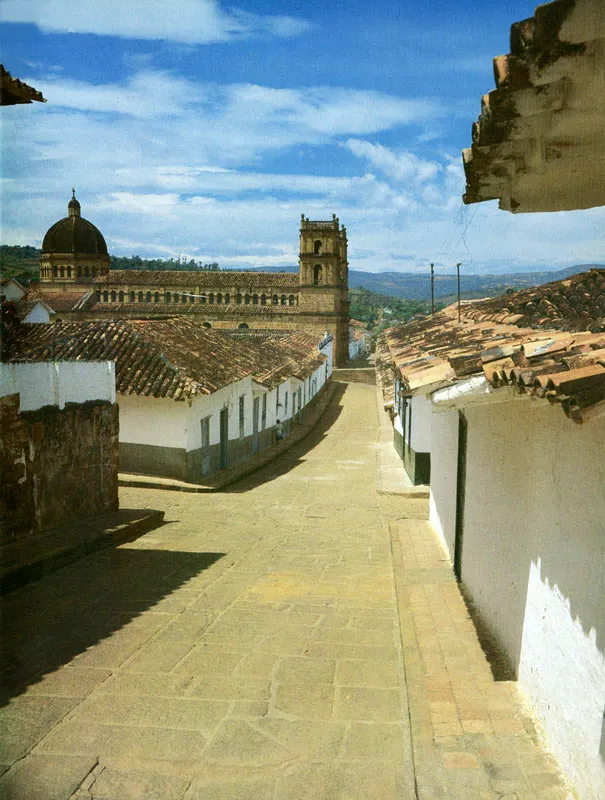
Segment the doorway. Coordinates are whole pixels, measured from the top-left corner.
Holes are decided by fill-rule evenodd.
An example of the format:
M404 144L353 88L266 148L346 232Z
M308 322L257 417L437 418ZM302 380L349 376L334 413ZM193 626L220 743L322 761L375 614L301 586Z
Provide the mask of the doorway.
M255 397L253 401L253 430L252 449L253 453L257 453L259 448L259 404L259 397Z
M228 408L223 408L220 412L220 466L222 470L228 466Z

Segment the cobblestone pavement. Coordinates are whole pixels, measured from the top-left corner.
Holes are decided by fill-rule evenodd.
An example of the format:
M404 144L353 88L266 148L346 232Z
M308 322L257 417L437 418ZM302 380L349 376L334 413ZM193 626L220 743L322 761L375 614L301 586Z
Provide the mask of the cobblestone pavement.
M5 702L1 710L0 797L16 799L191 800L399 799L430 798L545 800L566 797L554 765L534 743L535 737L512 684L494 684L448 566L426 522L426 501L378 496L375 489L377 421L374 386L349 385L339 404L331 406L317 430L278 461L220 494L206 495L129 488L121 490L121 506L165 509L166 524L129 544L96 554L4 599Z

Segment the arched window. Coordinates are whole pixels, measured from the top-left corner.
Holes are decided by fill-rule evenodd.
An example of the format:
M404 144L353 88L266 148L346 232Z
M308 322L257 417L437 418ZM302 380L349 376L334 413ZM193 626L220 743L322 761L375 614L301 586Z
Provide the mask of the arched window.
M207 322L202 323L202 327L210 329L212 327L210 323L206 321Z
M135 303L136 301L136 295L135 291L130 291L129 295L129 299L131 303Z
M171 301L171 295L170 291L166 291L165 294L165 303L170 303Z
M144 295L143 291L139 291L138 294L138 301L139 303L143 303L144 301Z
M103 292L103 302L108 302L108 292L109 291L105 290Z
M116 302L117 298L116 292L117 291L113 290L111 292L111 302L114 303Z
M314 254L318 254L321 252L322 244L321 240L315 240L314 245Z
M173 295L173 301L174 303L178 303L180 298L179 297L179 293L177 292L176 291Z
M274 305L278 305L279 301L278 295L276 294L275 293L272 297L272 304Z
M73 267L69 266L67 268L67 277L70 278L72 277L72 268Z
M62 279L65 275L65 271L64 266L61 266L60 269L60 277L62 277Z
M189 295L189 301L192 305L195 301L195 298L193 294L193 293Z
M262 306L266 305L267 301L267 296L264 294L262 294L260 300Z
M152 299L152 295L151 291L148 291L146 294L145 298L146 302L150 303Z
M217 304L222 304L223 300L223 298L222 293L218 293L216 297L216 300Z
M58 270L57 266L53 266L52 273L53 271L53 277L58 277Z
M284 306L286 305L287 301L286 295L282 293L281 298L281 305Z
M154 302L157 303L155 304L160 303L160 294L157 290L154 294Z
M258 305L259 299L258 295L257 294L253 294L252 298L252 302L254 305Z
M250 304L250 301L251 299L249 294L246 294L245 297L245 303L246 305Z
M214 304L214 295L211 291L208 296L208 300L209 304Z
M182 293L181 298L181 303L184 304L187 302L187 295L184 293Z
M248 324L244 322L245 323L241 323L238 325L238 329L245 329L245 330L249 329L249 325Z
M242 296L239 292L236 297L236 302L237 304L241 304L242 302Z
M101 300L101 292L100 290L96 290L96 296L97 302L100 302Z
M321 265L315 265L313 269L313 281L314 285L320 285L322 282L322 275L323 271Z
M124 292L121 290L119 293L118 298L120 303L123 303L124 301Z
M202 294L200 300L201 303L204 304L208 301L207 300L206 294Z
M76 275L78 278L81 277L82 269L81 271L81 266L78 265L76 271Z
M89 268L90 267L86 266L84 268L84 277L89 277Z
M226 293L224 297L224 303L228 305L231 302L229 293Z
M295 299L294 295L290 295L289 298L289 304L290 306L294 306L295 304Z

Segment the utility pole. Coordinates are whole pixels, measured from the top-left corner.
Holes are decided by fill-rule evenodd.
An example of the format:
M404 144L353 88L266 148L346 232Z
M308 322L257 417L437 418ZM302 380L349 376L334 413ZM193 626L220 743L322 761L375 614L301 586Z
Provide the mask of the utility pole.
M433 316L435 311L434 296L434 263L430 263L431 287L431 313Z
M458 313L458 322L462 321L461 320L461 307L460 305L461 301L460 278L460 270L461 262L457 262L456 266L457 272L457 291Z

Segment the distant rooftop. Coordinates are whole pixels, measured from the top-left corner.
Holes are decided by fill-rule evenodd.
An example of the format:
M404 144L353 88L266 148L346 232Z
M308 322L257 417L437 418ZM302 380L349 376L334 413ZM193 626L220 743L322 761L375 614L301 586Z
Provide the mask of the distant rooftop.
M34 101L41 102L47 102L42 93L27 84L15 78L0 64L0 105L28 104Z

